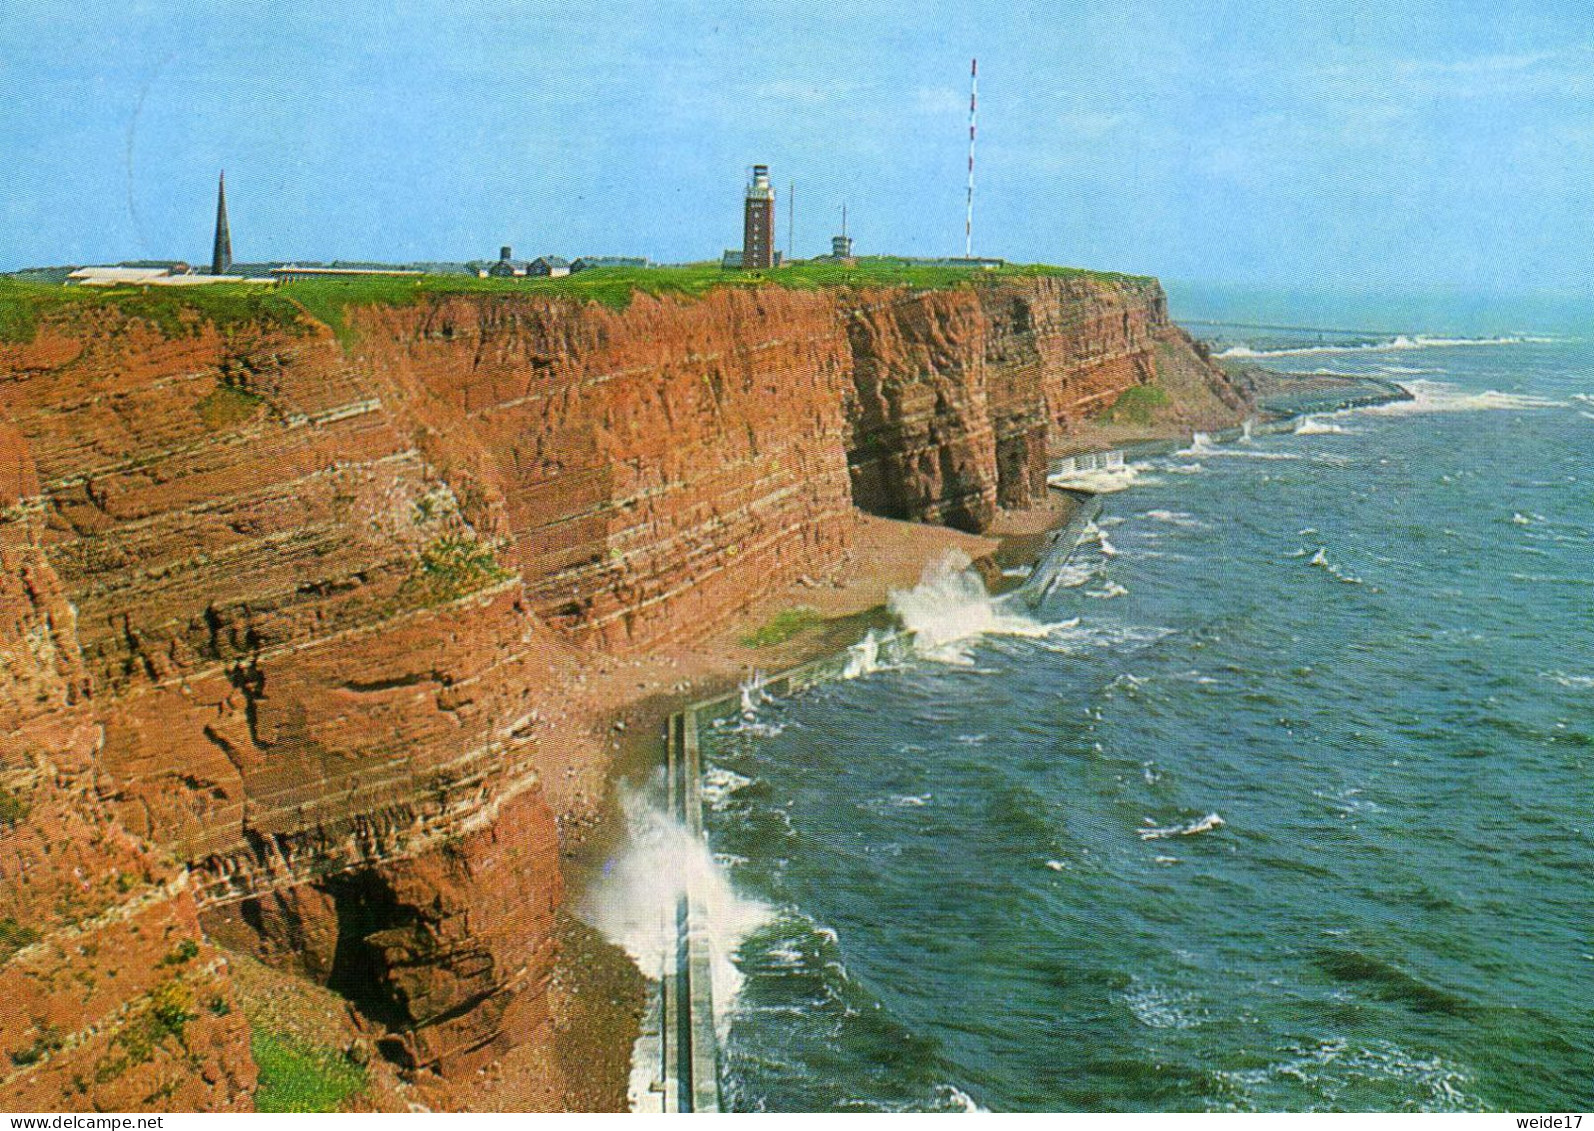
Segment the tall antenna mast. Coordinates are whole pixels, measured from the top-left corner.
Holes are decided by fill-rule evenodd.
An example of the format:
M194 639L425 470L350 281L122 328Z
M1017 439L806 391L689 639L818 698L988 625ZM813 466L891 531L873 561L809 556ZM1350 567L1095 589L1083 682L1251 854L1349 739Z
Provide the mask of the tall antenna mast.
M965 241L965 258L972 258L972 225L974 186L974 168L977 110L977 58L971 61L971 91L969 121L969 141Z
M786 256L788 261L792 260L793 250L794 217L795 205L795 182L790 180L788 192L788 244Z

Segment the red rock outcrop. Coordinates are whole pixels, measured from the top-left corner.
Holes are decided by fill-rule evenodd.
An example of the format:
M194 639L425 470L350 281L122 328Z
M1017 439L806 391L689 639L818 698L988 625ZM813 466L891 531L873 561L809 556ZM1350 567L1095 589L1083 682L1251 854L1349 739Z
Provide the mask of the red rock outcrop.
M752 600L832 562L846 542L850 508L841 402L851 363L831 293L769 288L715 290L697 300L657 299L639 293L624 312L573 300L510 297L490 302L461 297L426 305L364 309L353 318L362 335L356 361L424 426L424 441L439 463L467 472L493 531L508 537L502 560L519 570L534 608L545 622L610 648L636 647L699 634Z
M854 436L849 454L855 501L874 514L950 525L975 532L987 529L998 507L1023 507L1043 495L1047 451L1052 438L1079 420L1111 405L1126 389L1154 378L1154 335L1167 324L1162 289L1151 281L1041 276L1000 285L920 292L888 291L867 295L847 313L855 392L848 408Z
M539 689L561 650L528 612L521 584L460 516L455 494L412 443L406 418L385 408L324 327L259 320L219 329L195 316L173 333L107 305L67 309L50 330L80 346L13 373L0 389L10 437L0 468L37 466L36 565L64 597L52 623L68 638L97 777L91 794L111 825L174 855L191 937L198 939L195 906L212 936L290 963L338 987L392 1031L395 1056L446 1071L476 1063L536 1030L559 883L554 817L543 800L536 763ZM38 629L7 650L42 647ZM71 749L59 736L44 748Z
M1026 505L1043 489L1046 452L1061 430L1151 375L1167 319L1155 284L1036 276L947 289L725 287L695 299L635 297L624 311L535 291L465 294L347 310L347 351L325 325L263 305L219 322L175 301L58 303L42 311L31 343L0 345L0 613L0 992L0 1050L12 1054L0 1093L27 1106L247 1107L253 1070L218 942L336 989L387 1034L382 1047L405 1065L459 1075L544 1028L554 912L562 893L548 776L556 762L548 709L580 646L628 650L699 635L741 607L838 562L862 510L983 530L1000 506Z
M246 1028L231 996L224 959L201 936L187 874L173 859L122 828L103 801L94 706L75 638L73 609L40 544L42 514L31 460L16 430L0 424L0 736L0 1007L0 1099L9 1110L249 1109L254 1076Z

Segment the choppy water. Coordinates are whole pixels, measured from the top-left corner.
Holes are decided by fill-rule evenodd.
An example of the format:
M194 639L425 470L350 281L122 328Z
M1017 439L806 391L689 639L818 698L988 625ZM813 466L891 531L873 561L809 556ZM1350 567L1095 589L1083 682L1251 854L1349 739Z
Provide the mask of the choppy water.
M1107 499L1102 543L1082 553L1074 580L1031 621L987 609L945 577L904 610L924 623L965 625L931 657L759 709L758 725L720 731L711 742L711 845L742 899L767 909L742 929L724 1075L734 1107L771 1110L941 1108L1140 1110L1587 1108L1594 1104L1594 477L1594 347L1540 341L1278 356L1277 366L1389 375L1417 391L1416 403L1315 420L1295 434L1156 460L1130 490Z

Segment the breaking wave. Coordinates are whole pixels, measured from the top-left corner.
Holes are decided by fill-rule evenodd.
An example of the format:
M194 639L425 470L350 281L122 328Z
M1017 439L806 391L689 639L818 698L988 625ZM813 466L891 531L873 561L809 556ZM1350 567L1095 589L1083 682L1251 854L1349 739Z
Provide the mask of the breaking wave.
M1557 671L1540 673L1542 677L1568 689L1579 690L1594 690L1594 676L1570 674Z
M1398 335L1390 339L1341 345L1320 345L1257 349L1244 345L1233 346L1216 355L1221 358L1259 358L1289 356L1303 356L1414 350L1478 346L1495 346L1514 345L1536 340L1518 336L1485 338L1448 338L1423 335Z
M1412 396L1413 400L1391 402L1355 410L1362 413L1382 415L1405 415L1429 413L1504 410L1518 411L1562 407L1567 407L1567 402L1525 394L1509 393L1493 390L1474 392L1449 383L1422 379L1400 383Z
M1107 494L1120 492L1137 485L1155 485L1155 480L1144 476L1142 466L1126 464L1119 466L1059 473L1048 477L1049 485L1064 489L1085 491L1095 494Z
M1350 430L1324 417L1318 416L1307 416L1300 419L1294 430L1295 435L1345 434Z
M744 940L771 920L772 912L765 904L739 896L706 842L655 806L643 791L622 790L621 803L625 818L626 844L584 901L582 916L629 955L644 975L659 980L675 953L677 907L690 888L702 898L709 944L716 1026L724 1031L728 1026L743 979L733 960Z
M1144 512L1144 517L1169 525L1184 528L1194 529L1205 528L1207 524L1190 513L1163 509L1154 509Z
M1077 620L1063 625L1042 623L1013 610L1007 601L991 597L979 576L972 570L970 558L959 551L950 551L941 559L926 568L918 585L912 589L891 591L888 598L889 610L914 634L916 651L928 657L963 666L973 663L968 654L973 642L984 635L1044 637L1063 627L1071 627Z
M1176 836L1188 836L1214 830L1224 826L1226 822L1216 813L1211 813L1201 818L1183 825L1155 826L1147 817L1148 827L1137 830L1138 836L1143 840L1165 839Z
M1302 457L1298 453L1258 450L1243 444L1222 446L1215 445L1208 433L1197 432L1192 435L1191 446L1177 453L1180 457L1201 457L1205 458L1220 457L1247 458L1265 460L1298 460Z

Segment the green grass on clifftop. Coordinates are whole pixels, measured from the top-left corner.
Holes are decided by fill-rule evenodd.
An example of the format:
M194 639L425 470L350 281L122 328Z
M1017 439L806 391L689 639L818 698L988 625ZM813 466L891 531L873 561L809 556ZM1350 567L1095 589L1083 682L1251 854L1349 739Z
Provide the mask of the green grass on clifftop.
M206 322L221 330L252 324L293 328L306 316L330 327L346 349L356 342L347 313L353 307L406 306L437 297L456 295L553 296L595 302L613 310L625 309L637 294L693 299L720 288L753 288L772 285L804 291L826 287L906 287L925 290L992 285L1016 279L1042 277L1075 278L1138 288L1154 284L1150 278L1039 264L1011 264L991 271L890 258L861 258L853 265L804 261L767 272L724 270L716 263L644 268L602 268L558 278L485 279L467 275L399 276L305 280L278 286L223 284L178 288L120 286L108 288L65 287L0 277L0 343L32 341L43 318L71 317L74 312L109 308L152 325L170 337L194 335Z
M258 285L228 284L181 288L119 286L106 288L51 285L0 278L0 343L25 343L33 341L42 319L71 319L76 315L108 310L147 323L169 338L196 336L207 323L223 331L246 325L266 325L290 328L299 321L300 311L278 288Z

